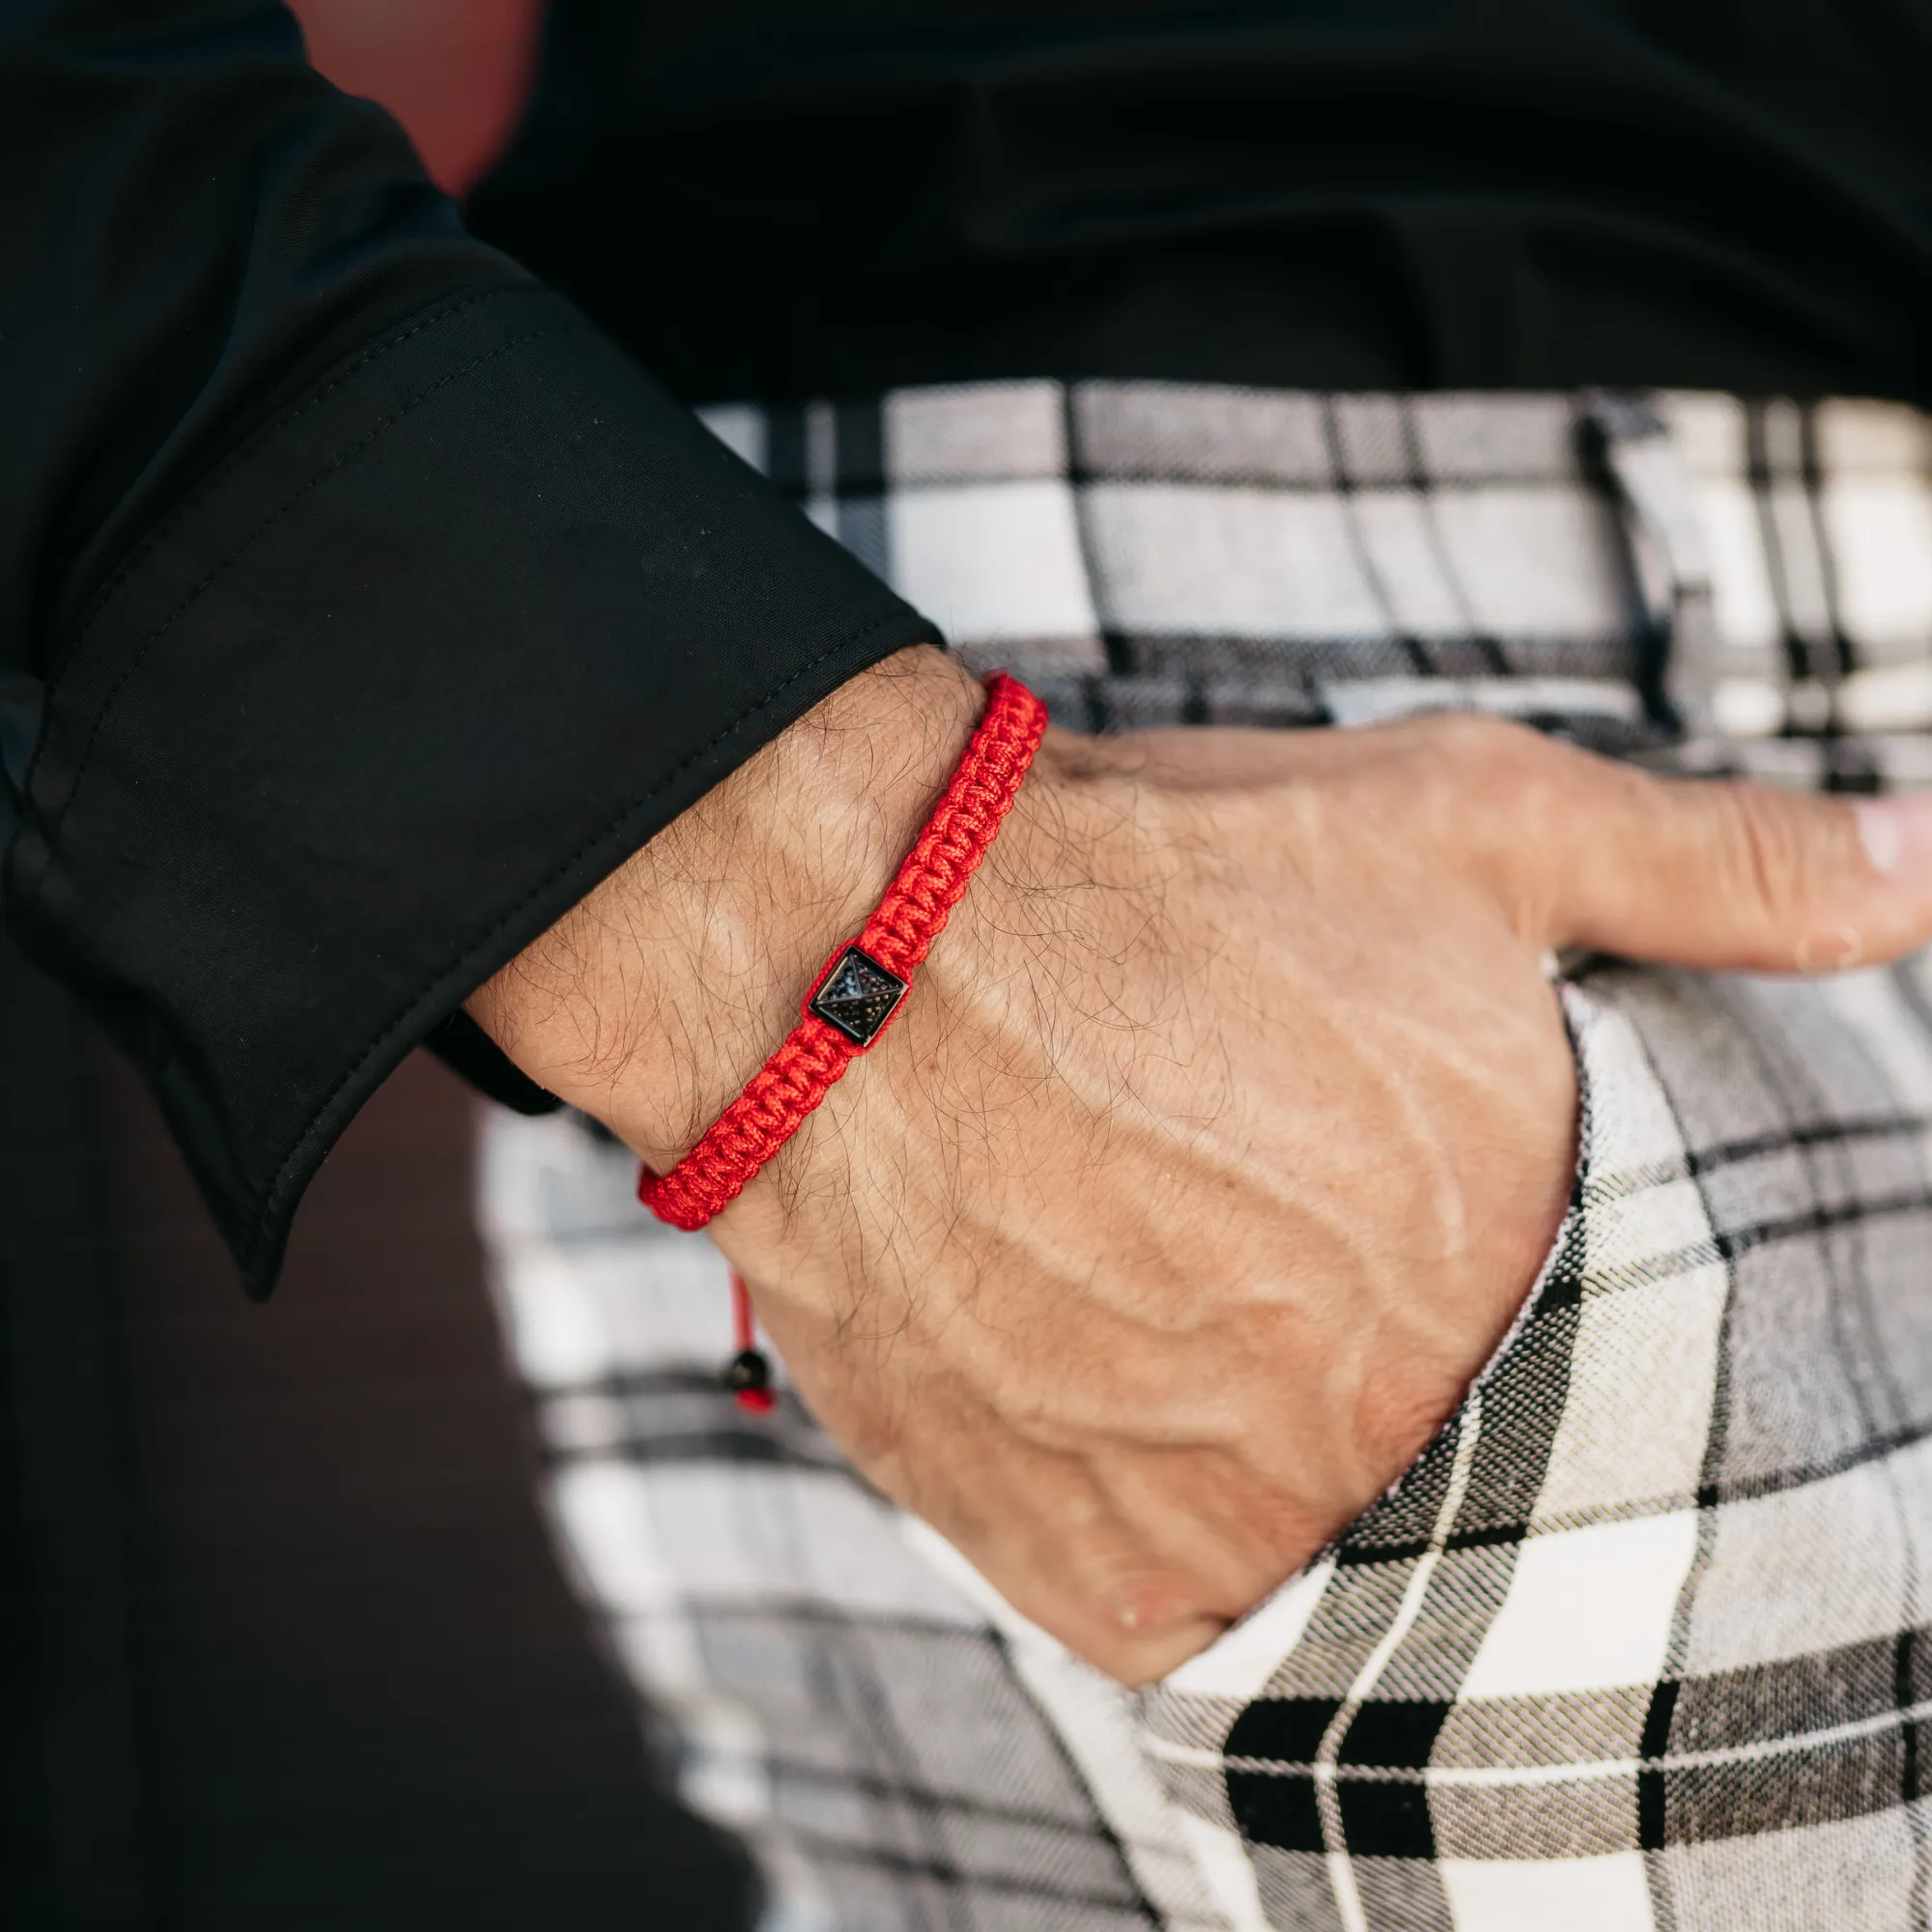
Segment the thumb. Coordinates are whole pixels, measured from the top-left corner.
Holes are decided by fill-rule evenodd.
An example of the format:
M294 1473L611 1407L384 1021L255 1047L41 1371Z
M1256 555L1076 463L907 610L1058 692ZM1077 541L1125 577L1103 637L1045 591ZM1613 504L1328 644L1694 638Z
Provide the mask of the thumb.
M1661 779L1575 753L1575 771L1539 793L1535 835L1520 847L1529 866L1520 905L1542 946L1581 946L1634 958L1703 968L1818 972L1892 959L1932 938L1932 795L1880 800L1807 796L1743 781Z

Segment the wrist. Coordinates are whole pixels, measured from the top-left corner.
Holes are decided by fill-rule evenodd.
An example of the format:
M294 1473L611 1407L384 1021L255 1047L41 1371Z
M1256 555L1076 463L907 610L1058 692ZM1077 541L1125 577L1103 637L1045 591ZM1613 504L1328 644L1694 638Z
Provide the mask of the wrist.
M661 1172L686 1151L796 1023L804 987L838 941L855 934L879 900L949 781L985 703L978 681L937 650L904 651L843 686L691 809L470 998L469 1011L522 1069L565 1100L604 1119Z

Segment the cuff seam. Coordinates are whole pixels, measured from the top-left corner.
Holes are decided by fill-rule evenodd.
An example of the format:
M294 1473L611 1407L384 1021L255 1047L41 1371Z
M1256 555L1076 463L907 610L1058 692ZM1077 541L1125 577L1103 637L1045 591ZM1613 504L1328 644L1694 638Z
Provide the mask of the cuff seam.
M273 420L252 429L232 452L193 484L184 500L143 538L87 601L57 662L50 669L49 683L56 681L67 660L83 643L110 601L165 539L176 532L210 495L258 451L263 443L290 427L338 388L410 340L481 303L529 292L523 284L473 293L434 305L390 334L364 347L316 389Z
M54 863L60 831L78 800L99 738L123 690L142 667L160 639L266 533L303 499L435 394L493 360L555 331L563 325L554 322L520 334L442 376L375 424L363 437L336 451L319 470L255 526L227 556L213 566L141 642L102 696L91 722L65 796L41 830L45 855L43 869ZM30 799L35 775L30 771L28 781Z

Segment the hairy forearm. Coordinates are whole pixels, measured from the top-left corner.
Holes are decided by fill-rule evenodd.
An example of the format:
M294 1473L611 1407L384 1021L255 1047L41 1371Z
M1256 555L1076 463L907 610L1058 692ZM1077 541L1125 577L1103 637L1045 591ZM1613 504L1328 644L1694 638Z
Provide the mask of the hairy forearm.
M849 682L704 798L473 996L468 1009L514 1060L553 1094L609 1122L661 1171L691 1146L797 1022L799 998L835 945L856 932L878 901L949 780L984 701L980 684L936 649L905 650Z

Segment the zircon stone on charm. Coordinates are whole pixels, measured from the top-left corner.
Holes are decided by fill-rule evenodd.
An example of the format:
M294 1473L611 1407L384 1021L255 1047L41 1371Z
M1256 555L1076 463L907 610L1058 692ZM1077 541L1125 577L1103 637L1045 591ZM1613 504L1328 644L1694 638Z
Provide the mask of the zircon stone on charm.
M848 946L809 1004L807 1009L863 1047L870 1044L907 992L909 983L885 968L855 945Z

